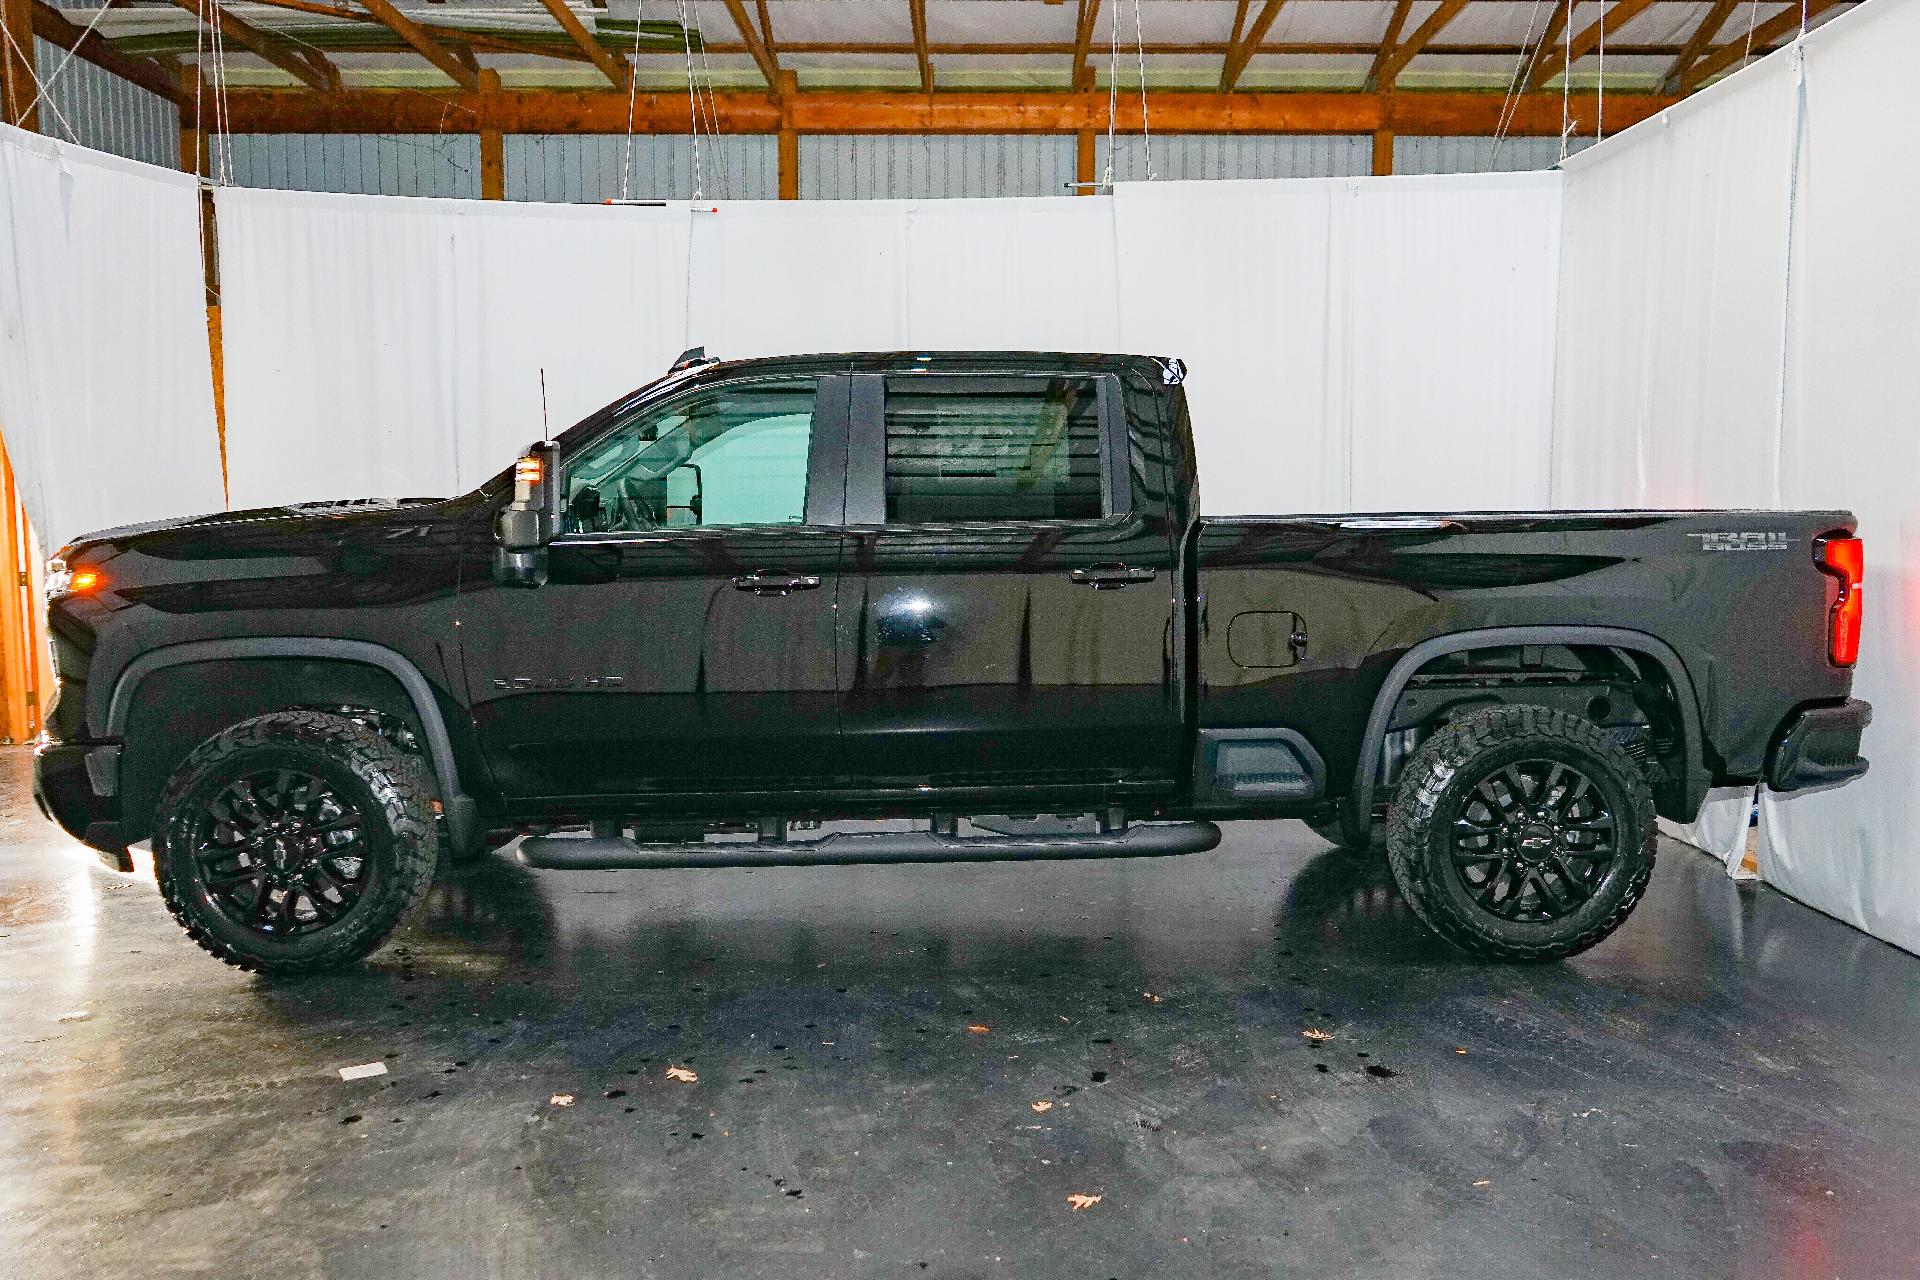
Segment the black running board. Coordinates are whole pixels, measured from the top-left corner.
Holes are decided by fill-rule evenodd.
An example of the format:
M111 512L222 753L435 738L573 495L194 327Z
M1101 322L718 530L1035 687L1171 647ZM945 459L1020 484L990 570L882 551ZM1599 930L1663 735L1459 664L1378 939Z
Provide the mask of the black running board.
M705 843L640 843L621 837L532 836L522 842L519 855L529 865L545 869L601 870L1055 860L1171 856L1208 851L1220 843L1221 831L1209 821L1138 824L1122 830L1036 836L959 836L932 832L836 832L811 840L747 840Z

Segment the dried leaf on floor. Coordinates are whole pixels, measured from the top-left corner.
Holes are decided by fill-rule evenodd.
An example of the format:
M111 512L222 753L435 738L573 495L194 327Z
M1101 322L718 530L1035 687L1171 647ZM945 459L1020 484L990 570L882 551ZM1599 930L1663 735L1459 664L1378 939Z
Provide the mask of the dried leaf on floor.
M550 1097L550 1105L561 1107L571 1107L575 1101L574 1095L567 1093L556 1093Z
M985 1034L991 1031L990 1026L983 1024L969 1024L966 1028L968 1032L976 1034Z
M1143 991L1142 995L1145 1000L1154 1003L1161 1003L1162 997L1150 991Z
M383 1060L364 1064L339 1068L338 1073L341 1080L348 1081L371 1077L386 1075L388 1070Z
M694 1083L698 1081L698 1074L692 1069L687 1067L675 1065L667 1068L665 1074L667 1078L687 1083Z
M1030 1105L1031 1110L1037 1113L1044 1113L1051 1110L1054 1105L1052 1101L1042 1099L1032 1102Z
M1306 1028L1302 1032L1303 1037L1315 1043L1324 1043L1333 1040L1332 1034L1324 1030L1316 1028Z
M1088 1209L1099 1203L1103 1197L1099 1194L1072 1193L1068 1195L1067 1199L1072 1211L1077 1212Z
M1492 1179L1481 1179L1473 1182L1471 1185L1476 1188L1486 1186L1491 1184Z

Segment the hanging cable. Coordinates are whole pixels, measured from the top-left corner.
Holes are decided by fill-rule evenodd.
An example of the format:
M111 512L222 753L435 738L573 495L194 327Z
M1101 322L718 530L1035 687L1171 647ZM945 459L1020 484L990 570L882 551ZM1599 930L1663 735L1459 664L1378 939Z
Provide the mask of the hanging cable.
M635 0L634 22L635 26L633 58L629 66L629 89L620 191L620 199L624 201L630 199L630 182L632 167L639 58L641 46L643 11L643 0Z
M1154 169L1144 56L1144 43L1141 17L1140 0L1134 0L1133 7L1140 96L1142 112L1142 128L1148 181L1156 180L1157 175Z
M730 177L721 145L721 132L712 72L698 8L693 11L694 24L700 47L700 59L707 117L707 126L714 169L717 199L731 199Z
M21 49L20 45L9 29L0 24L0 33L4 33L8 44L14 51L23 66L33 66L32 53ZM72 142L79 143L77 134L51 98L45 102ZM35 102L28 105L12 123L17 127L40 99L36 97ZM9 82L11 83L11 62L9 62Z
M1538 58L1538 49L1529 57L1529 49L1532 44L1541 0L1534 0L1529 16L1529 25L1521 43L1520 56L1503 102L1496 129L1492 151L1488 163L1489 172L1495 169L1500 148L1515 116L1519 100L1518 91L1525 72Z
M694 185L694 200L704 200L704 178L700 145L701 110L696 90L692 50L692 32L688 16L687 0L678 0L679 21L682 27L690 110L690 138L692 174Z
M1604 88L1605 66L1606 16L1604 0L1602 0L1602 11L1597 25L1598 31L1598 39L1596 83L1596 142L1604 140Z
M1567 141L1573 127L1570 108L1570 86L1571 44L1574 10L1574 0L1567 0L1567 18L1563 28L1565 39L1563 65L1561 76L1563 83L1563 117L1558 149L1558 161L1564 161L1568 156Z
M1118 84L1117 76L1118 40L1118 8L1121 0L1112 0L1114 7L1110 30L1108 149L1103 176L1103 185L1110 195L1114 184Z
M93 31L110 6L103 2L79 37L65 52L66 56L62 59L51 75L39 82L36 94L13 122L16 126L44 99L52 86L60 77L73 60L80 45ZM49 108L53 108L53 103L48 99ZM56 118L60 113L55 109Z

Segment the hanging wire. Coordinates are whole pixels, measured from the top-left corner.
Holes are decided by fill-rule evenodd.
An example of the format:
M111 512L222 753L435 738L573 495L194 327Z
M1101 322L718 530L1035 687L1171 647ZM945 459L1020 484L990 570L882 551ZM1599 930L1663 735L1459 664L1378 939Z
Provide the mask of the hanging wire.
M1103 185L1110 194L1113 188L1116 145L1117 97L1118 92L1117 69L1118 47L1118 8L1121 0L1112 0L1114 7L1110 33L1108 148L1103 177Z
M1604 0L1602 0L1602 11L1597 25L1598 31L1598 59L1596 77L1596 142L1604 140L1604 88L1605 66L1606 16Z
M730 181L725 155L721 143L720 123L709 56L697 7L693 12L696 33L699 37L701 67L717 197L722 200L731 198Z
M634 141L634 130L639 62L642 36L643 0L635 0L635 30L633 59L629 65L629 92L620 191L620 199L624 201L630 198L630 181L632 168Z
M1749 22L1745 38L1742 57L1742 65L1751 58L1751 52L1759 0L1753 0L1749 7Z
M1142 112L1142 122L1147 178L1150 182L1158 176L1154 170L1144 55L1144 42L1142 28L1140 0L1134 0L1133 7L1140 95Z
M1558 161L1564 161L1568 156L1567 141L1573 127L1570 108L1570 85L1571 43L1575 0L1567 0L1567 17L1564 27L1564 56L1561 76L1563 83L1563 117L1558 148Z
M1492 151L1488 163L1489 172L1495 168L1501 146L1516 114L1519 100L1518 93L1522 78L1529 66L1537 60L1540 51L1535 50L1530 57L1529 49L1533 42L1541 0L1533 0L1528 27L1522 41L1520 55L1503 102L1496 129Z
M40 81L35 96L20 113L13 123L17 126L44 99L64 125L65 121L47 95L52 86L65 71L76 55L77 49L93 31L110 6L103 2L79 37L66 51L66 55L60 62L51 75ZM13 42L9 31L9 43Z
M0 24L0 33L4 34L8 43L12 48L23 66L30 67L34 65L31 52L22 49L11 30ZM48 98L47 105L72 142L79 143L77 134L61 112L55 102ZM36 97L35 102L28 105L13 123L17 127L27 114L40 99ZM8 82L12 83L11 62L8 62Z
M692 50L692 29L689 23L687 0L678 0L679 18L683 33L690 112L690 137L692 170L695 201L704 199L704 178L700 145L701 109L696 89Z

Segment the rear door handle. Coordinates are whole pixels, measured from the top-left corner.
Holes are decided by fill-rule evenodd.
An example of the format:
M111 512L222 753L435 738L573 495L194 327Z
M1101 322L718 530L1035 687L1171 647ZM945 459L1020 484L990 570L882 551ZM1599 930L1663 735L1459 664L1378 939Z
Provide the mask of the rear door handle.
M1135 567L1117 563L1111 563L1075 568L1070 573L1071 580L1077 584L1092 586L1096 590L1121 588L1131 584L1151 582L1157 578L1157 571L1150 567Z
M785 596L797 591L818 589L822 583L819 576L776 572L756 572L731 578L735 589L765 596L770 595Z

